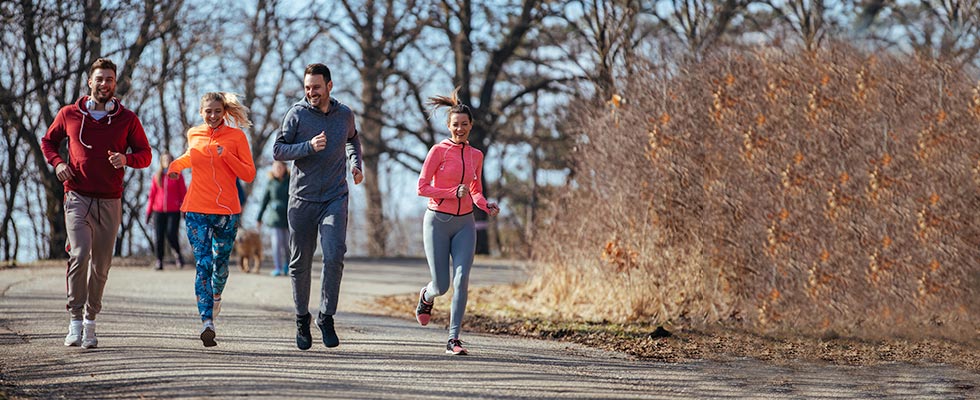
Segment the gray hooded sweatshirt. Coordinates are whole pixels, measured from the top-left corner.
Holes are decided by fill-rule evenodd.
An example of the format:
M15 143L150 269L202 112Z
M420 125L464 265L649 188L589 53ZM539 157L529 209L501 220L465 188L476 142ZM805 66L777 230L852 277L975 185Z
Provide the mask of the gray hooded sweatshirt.
M292 106L285 114L280 132L274 144L274 159L280 161L292 161L289 195L305 201L318 202L328 202L348 192L346 177L347 166L361 168L361 147L354 121L354 115L350 108L331 97L328 113L324 113L314 107L304 98ZM326 135L326 148L319 152L315 152L309 140L318 135L322 131Z

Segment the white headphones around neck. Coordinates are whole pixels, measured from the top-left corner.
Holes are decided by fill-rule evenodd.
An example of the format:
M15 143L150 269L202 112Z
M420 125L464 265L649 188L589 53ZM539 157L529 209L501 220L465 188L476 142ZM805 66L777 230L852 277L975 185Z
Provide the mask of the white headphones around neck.
M89 110L93 110L97 103L92 97L89 97L86 103L86 108ZM110 113L114 111L115 103L114 99L110 99L106 104L106 112Z

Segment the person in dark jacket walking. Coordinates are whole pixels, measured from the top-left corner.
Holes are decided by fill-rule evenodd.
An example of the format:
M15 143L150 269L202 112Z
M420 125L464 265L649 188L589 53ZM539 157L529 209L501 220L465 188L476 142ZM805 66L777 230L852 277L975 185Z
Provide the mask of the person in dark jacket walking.
M289 236L287 214L289 195L289 174L285 163L281 161L274 161L269 176L269 180L258 211L257 222L260 229L264 223L272 232L273 259L275 268L270 275L275 276L284 276L288 273L289 251ZM266 214L267 208L270 212Z

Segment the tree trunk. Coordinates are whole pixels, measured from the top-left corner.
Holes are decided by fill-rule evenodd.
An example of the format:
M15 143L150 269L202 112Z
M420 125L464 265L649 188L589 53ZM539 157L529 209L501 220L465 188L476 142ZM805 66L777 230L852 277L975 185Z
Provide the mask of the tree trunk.
M45 190L46 203L45 214L50 229L48 237L48 259L66 258L65 244L68 240L64 218L64 186L48 165L35 135L26 128L17 116L12 104L4 104L3 111L6 119L17 122L16 130L30 147L30 152L37 168L41 175L40 180ZM24 38L31 70L33 81L38 83L38 92L47 92L44 84L45 78L42 68L38 48L37 38L35 34L34 7L31 2L22 1L22 9L26 17L24 21ZM40 110L48 126L53 122L54 118L46 96L39 95ZM98 14L101 10L101 1L91 1L86 4L85 13L86 17ZM96 24L87 28L83 43L88 43L88 36L101 36L101 25ZM81 46L92 52L102 50L99 41Z
M45 218L48 222L50 229L50 234L48 238L48 253L47 258L55 259L68 257L64 249L67 238L65 226L63 205L64 195L64 187L46 161L36 136L24 124L22 119L18 118L13 103L3 102L0 106L0 114L5 120L14 124L13 128L21 139L29 146L31 158L40 174L38 178L44 188L46 200ZM6 88L0 87L3 93L0 97L7 98L9 93Z
M380 158L375 155L371 157L364 157L363 161L367 179L364 182L367 201L365 212L367 220L367 234L369 239L368 246L368 255L372 257L382 257L387 255L387 244L388 228L383 210L383 196L380 186L378 177L379 167L378 162Z
M161 121L163 126L163 130L160 136L161 141L157 150L158 155L166 154L170 154L170 136L174 133L171 129L170 118L170 114L167 107L168 103L166 96L166 88L171 74L170 67L170 53L168 41L164 39L161 42L161 54L162 60L160 68L160 82L157 86L158 100L160 104ZM152 164L149 168L156 169Z
M84 15L85 23L83 29L85 36L81 43L82 59L87 65L91 65L97 58L102 56L102 41L103 25L101 0L86 0L84 11Z
M12 240L12 235L15 239L17 235L17 229L10 229L10 224L12 223L17 190L20 185L22 170L17 165L17 149L19 145L20 137L15 135L14 137L8 137L7 150L7 168L10 174L8 180L9 190L5 205L6 210L3 216L2 224L0 224L0 234L4 244L3 252L4 255L3 260L16 260L18 245L16 240ZM4 133L8 129L4 127Z
M368 250L368 255L372 257L381 257L387 255L387 244L388 228L384 214L383 196L380 188L379 163L383 147L381 141L382 121L381 108L384 102L381 91L378 86L381 81L378 71L374 70L363 71L362 92L362 101L364 105L360 135L362 147L363 168L366 174L364 183L367 200L365 207L365 212L367 220ZM371 66L378 64L365 62Z
M47 259L62 259L68 257L65 247L67 240L67 235L64 212L64 186L54 173L50 171L42 156L41 158L34 157L36 160L40 160L38 167L47 172L42 174L41 181L46 190L46 218L50 227L50 234L48 238L49 245Z

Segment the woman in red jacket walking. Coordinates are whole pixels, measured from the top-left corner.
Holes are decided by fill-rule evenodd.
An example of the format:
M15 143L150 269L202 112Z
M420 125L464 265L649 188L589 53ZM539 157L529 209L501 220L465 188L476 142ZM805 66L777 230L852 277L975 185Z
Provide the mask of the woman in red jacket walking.
M149 223L152 215L155 229L155 250L157 259L155 269L162 270L165 247L164 238L168 241L175 254L177 267L182 269L184 264L178 239L178 228L181 217L180 208L187 190L183 175L178 174L176 178L169 177L165 172L173 160L171 155L163 154L160 158L160 168L154 173L149 194L146 216L146 222Z

